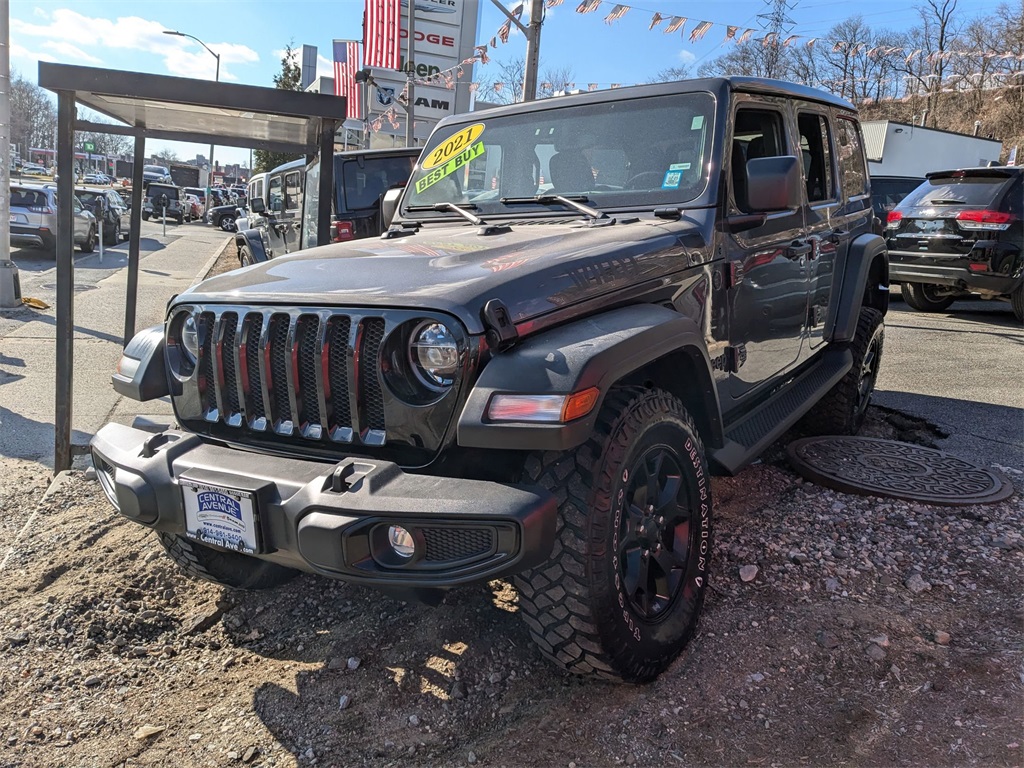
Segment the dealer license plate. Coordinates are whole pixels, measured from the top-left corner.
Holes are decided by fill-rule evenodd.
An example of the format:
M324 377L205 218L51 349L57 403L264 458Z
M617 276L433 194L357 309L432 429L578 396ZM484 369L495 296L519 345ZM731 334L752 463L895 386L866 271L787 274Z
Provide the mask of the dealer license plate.
M249 554L256 554L259 550L259 541L255 501L252 493L182 480L182 489L186 519L186 533L188 537L204 543Z

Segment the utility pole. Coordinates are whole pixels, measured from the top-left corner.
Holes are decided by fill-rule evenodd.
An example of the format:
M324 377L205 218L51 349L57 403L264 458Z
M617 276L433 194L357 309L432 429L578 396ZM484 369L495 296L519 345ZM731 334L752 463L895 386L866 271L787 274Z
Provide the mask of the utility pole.
M3 151L4 157L0 173L0 240L0 263L10 261L10 207L9 200L10 184L9 171L11 163L10 155L11 121L10 98L9 23L9 0L0 0L0 147Z
M414 123L414 110L415 98L414 93L415 89L414 82L415 71L414 54L415 45L414 0L410 0L408 4L407 27L408 36L407 41L407 59L406 63L407 71L407 109L406 146L411 147L415 146Z
M531 101L536 99L540 51L540 40L544 9L544 0L530 0L530 20L528 26L524 25L497 0L490 0L506 17L512 23L524 34L527 42L524 71L523 96L523 101Z

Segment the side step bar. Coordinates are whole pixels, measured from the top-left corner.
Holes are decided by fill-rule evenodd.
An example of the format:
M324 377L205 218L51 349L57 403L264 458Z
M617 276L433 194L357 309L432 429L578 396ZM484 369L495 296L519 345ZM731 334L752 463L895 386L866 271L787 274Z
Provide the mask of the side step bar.
M711 452L709 458L716 465L715 470L733 476L758 456L794 424L851 369L853 362L852 352L847 349L826 350L819 361L801 373L753 411L727 427L724 447Z

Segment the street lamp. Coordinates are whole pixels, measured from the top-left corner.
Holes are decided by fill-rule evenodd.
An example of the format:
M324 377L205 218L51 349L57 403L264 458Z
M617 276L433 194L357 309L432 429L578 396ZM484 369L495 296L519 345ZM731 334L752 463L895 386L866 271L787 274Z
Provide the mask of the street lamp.
M200 39L192 35L178 31L164 30L163 34L188 38L197 42L211 54L216 60L216 69L215 82L219 82L220 55L215 52ZM214 146L211 142L210 149L208 181L206 198L207 214L212 204L212 193L214 166Z

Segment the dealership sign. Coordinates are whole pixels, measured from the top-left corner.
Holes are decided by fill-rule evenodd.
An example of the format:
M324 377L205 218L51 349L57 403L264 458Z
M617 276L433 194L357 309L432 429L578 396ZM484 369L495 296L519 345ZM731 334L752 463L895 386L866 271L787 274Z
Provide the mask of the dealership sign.
M421 80L455 68L474 54L479 14L479 0L413 0L415 12L413 61L411 67L407 60L408 32L408 0L402 0L401 27L401 71L371 68L377 88L371 90L369 104L371 116L382 114L391 109L400 126L397 130L385 119L382 128L383 132L405 135L405 111L401 107L395 108L395 101L405 88L410 67L415 78ZM414 91L414 114L418 137L425 137L437 121L449 115L468 111L470 107L470 84L472 80L472 65L464 65L462 78L452 78L455 86L451 91L442 84L432 86L416 85Z

